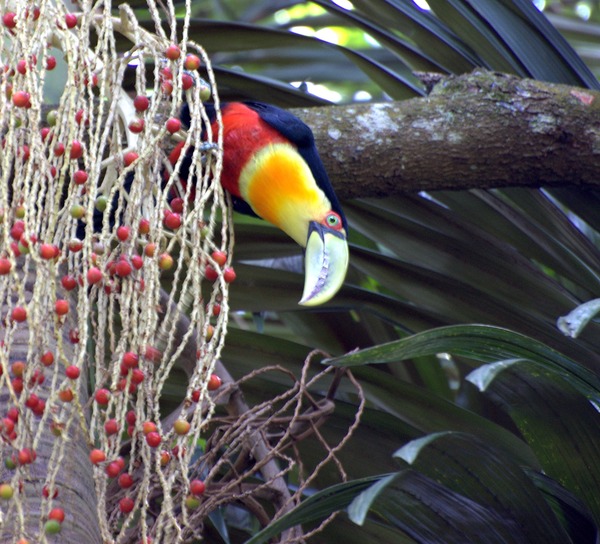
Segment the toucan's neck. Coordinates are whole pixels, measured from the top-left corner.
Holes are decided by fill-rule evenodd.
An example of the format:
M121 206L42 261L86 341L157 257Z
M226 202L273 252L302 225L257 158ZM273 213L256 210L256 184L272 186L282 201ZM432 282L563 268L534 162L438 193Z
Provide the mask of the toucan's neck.
M257 215L270 222L285 232L304 248L306 244L309 221L321 221L331 206L323 191L319 188L307 164L292 145L281 143L265 145L255 153L241 170L239 178L239 188L241 197L249 204Z

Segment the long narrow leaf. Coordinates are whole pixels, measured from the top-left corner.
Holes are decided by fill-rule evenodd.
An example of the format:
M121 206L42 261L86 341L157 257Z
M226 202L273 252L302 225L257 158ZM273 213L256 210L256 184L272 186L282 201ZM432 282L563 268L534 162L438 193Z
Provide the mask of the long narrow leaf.
M297 507L271 524L248 540L244 544L262 544L285 530L294 526L325 518L332 513L347 507L359 493L380 479L382 476L373 476L336 485L314 494L306 499Z
M600 396L600 379L598 374L589 370L540 342L510 330L484 325L455 325L419 333L407 338L366 349L329 360L326 363L335 366L353 366L377 363L387 363L416 356L439 353L452 353L483 362L495 362L499 360L518 358L528 359L557 370L588 396L595 397Z
M466 433L445 432L426 436L404 446L395 453L395 457L404 461L412 467L439 483L487 508L491 508L503 514L507 520L512 519L530 538L535 534L536 541L569 543L569 537L540 492L529 478L524 474L517 459L512 459L494 445Z
M554 368L531 361L515 360L504 363L496 363L479 368L468 377L482 392L510 416L539 458L545 472L585 501L596 522L600 525L600 479L593 467L600 467L600 416L596 403L592 404L563 374Z

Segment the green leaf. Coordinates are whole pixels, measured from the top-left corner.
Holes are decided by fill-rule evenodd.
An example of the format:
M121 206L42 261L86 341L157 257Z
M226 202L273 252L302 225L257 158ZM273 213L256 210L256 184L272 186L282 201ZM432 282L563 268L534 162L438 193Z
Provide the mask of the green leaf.
M416 334L407 338L366 349L328 360L327 364L347 367L378 363L387 363L412 357L438 353L450 353L463 356L481 362L495 362L501 360L517 358L528 359L560 372L568 381L589 397L598 399L600 392L600 378L594 373L540 342L510 330L484 325L455 325Z
M493 509L522 529L523 533L544 542L569 542L568 536L541 494L528 476L525 475L516 459L512 459L492 444L469 434L450 432L443 432L426 436L408 443L395 453L396 458L401 459L426 476L484 507Z
M549 477L541 473L524 468L524 472L529 476L536 486L544 495L548 503L553 509L556 515L569 534L572 541L581 544L596 544L596 537L598 529L591 516L588 510L579 498L575 495L567 490L556 481Z
M440 67L435 71L462 73L482 65L482 61L455 35L437 19L417 8L414 4L407 2L400 3L387 0L357 0L354 4L355 11L345 10L327 2L317 2L325 8L351 21L400 56L408 55L407 62L415 62L414 53L420 52L423 59L430 63L435 63ZM430 69L417 63L415 69ZM393 35L388 29L395 31Z
M592 514L597 524L600 523L600 474L593 467L600 467L600 417L597 398L591 401L560 371L554 367L527 360L516 360L507 362L500 362L482 367L466 378L478 387L483 394L510 416L540 461L545 474L552 477L583 500Z
M485 67L499 71L518 74L524 76L525 74L522 64L511 53L498 38L493 29L482 20L468 3L458 0L432 0L429 4L438 17L475 51L485 63Z
M298 525L325 518L332 513L344 508L353 500L355 496L381 477L373 476L336 485L314 494L307 498L298 506L249 539L245 544L260 544L267 541L287 529Z
M349 510L357 521L361 520L365 510L369 508L369 518L388 525L411 536L416 542L430 544L463 544L467 542L484 542L488 544L510 544L538 543L533 534L530 539L518 524L504 512L481 505L416 471L408 469L386 477L382 484L377 484L376 493L369 489L355 499ZM547 542L563 543L557 536Z
M393 378L387 373L371 368L357 368L356 373L361 379L362 386L371 404L381 410L391 414L400 420L408 423L423 434L448 430L460 431L478 436L486 442L492 443L503 449L513 458L518 459L521 464L539 468L537 460L527 445L519 438L502 427L471 411L463 408L411 383Z
M333 50L346 57L366 74L393 98L402 99L422 95L424 88L406 65L400 72L395 72L358 51L320 40L291 32L284 31L253 25L241 23L200 20L193 20L191 24L191 32L196 38L209 52L240 51L246 52L251 49L298 47L316 50L323 48ZM219 77L220 86L222 81Z

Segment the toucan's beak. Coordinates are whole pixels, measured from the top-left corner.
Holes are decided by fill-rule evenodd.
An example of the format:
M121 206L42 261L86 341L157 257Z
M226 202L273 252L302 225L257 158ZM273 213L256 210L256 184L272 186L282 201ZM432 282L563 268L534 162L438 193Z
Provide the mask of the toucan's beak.
M347 271L349 259L349 252L345 234L339 231L333 230L312 220L309 225L308 235L305 253L305 283L303 295L299 305L314 306L325 303L334 296L343 284Z

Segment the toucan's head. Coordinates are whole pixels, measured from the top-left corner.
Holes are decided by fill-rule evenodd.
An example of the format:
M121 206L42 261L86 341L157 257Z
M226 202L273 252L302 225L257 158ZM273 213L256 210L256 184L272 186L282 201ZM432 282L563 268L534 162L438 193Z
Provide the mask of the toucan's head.
M334 296L343 283L347 271L349 255L346 237L346 222L337 201L332 202L325 192L318 184L309 165L293 145L285 142L269 143L257 151L241 170L239 178L240 195L258 216L270 222L285 232L300 245L305 248L305 285L300 305L313 306L324 303Z

